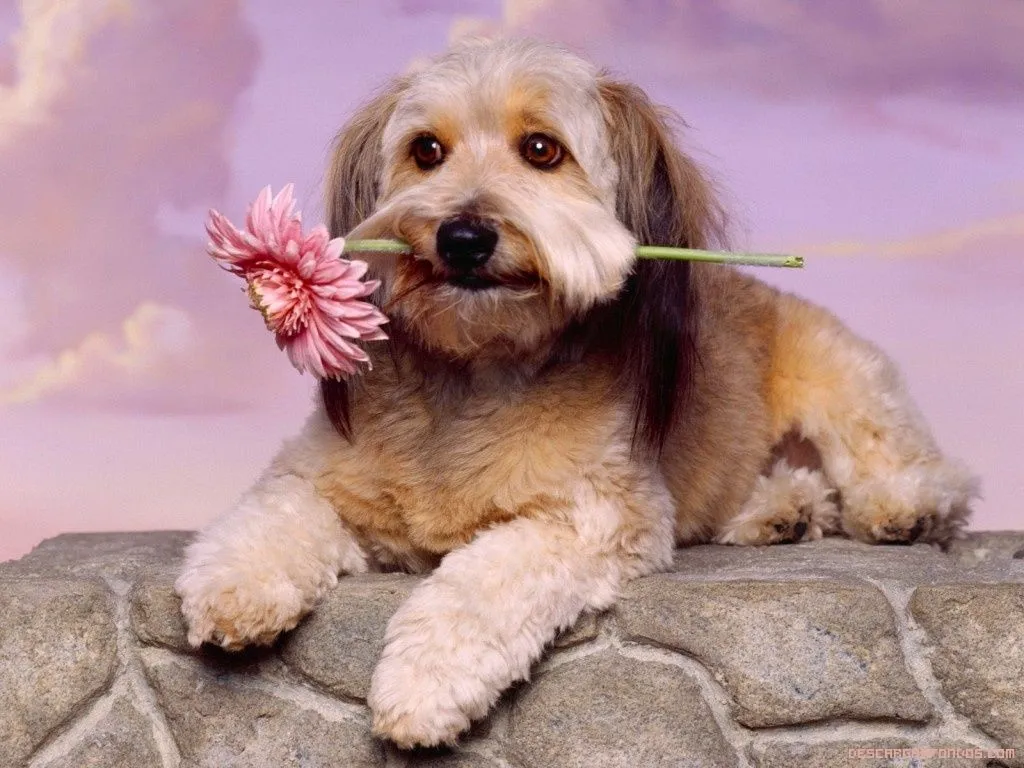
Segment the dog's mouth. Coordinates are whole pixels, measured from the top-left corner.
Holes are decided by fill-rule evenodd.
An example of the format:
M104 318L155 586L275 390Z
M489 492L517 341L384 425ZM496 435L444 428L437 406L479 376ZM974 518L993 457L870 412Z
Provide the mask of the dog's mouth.
M483 292L504 289L515 292L535 291L542 287L543 279L535 273L515 272L496 272L486 269L454 270L436 264L430 259L413 256L405 265L412 283L418 286L449 287L470 292Z
M456 273L448 275L445 281L449 285L462 289L473 291L485 291L505 285L502 281L486 275L470 272L472 273Z

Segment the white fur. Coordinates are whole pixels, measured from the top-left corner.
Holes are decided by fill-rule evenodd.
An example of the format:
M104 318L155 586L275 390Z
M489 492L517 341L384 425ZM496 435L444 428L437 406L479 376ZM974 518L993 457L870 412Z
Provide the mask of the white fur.
M664 490L654 494L663 503L650 505L648 532L628 542L621 541L624 511L609 503L597 490L583 483L562 517L550 519L519 519L481 533L470 545L450 553L391 619L386 634L386 646L372 680L368 702L374 714L374 731L404 747L450 743L475 720L483 717L512 682L527 679L531 667L558 631L572 626L584 609L603 610L614 602L623 583L642 574L665 568L671 560L672 503Z
M839 510L832 499L836 491L830 488L822 472L801 467L794 469L784 461L779 461L768 476L759 477L753 493L737 515L727 523L716 537L717 543L743 545L762 545L795 540L816 540L838 529ZM797 527L799 523L805 526L802 533Z
M277 476L268 473L229 512L206 527L186 551L184 568L174 587L182 599L182 610L189 629L188 640L195 647L208 640L233 650L252 644L270 644L280 632L292 629L326 591L336 585L339 572L360 573L367 571L367 558L336 512L317 492L309 481L294 475Z

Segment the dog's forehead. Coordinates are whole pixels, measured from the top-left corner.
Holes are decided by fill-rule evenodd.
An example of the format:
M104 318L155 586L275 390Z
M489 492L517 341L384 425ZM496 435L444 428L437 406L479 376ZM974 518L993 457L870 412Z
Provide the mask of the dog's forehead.
M407 125L419 122L425 126L452 125L464 130L503 130L520 115L527 114L569 132L579 129L582 122L593 123L600 115L596 69L587 61L555 46L529 41L501 41L497 42L463 44L412 77L396 111L397 121Z

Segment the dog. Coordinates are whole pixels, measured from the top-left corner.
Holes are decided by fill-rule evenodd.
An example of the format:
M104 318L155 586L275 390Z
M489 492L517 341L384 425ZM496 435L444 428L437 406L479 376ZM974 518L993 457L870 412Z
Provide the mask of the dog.
M704 542L762 546L842 534L868 543L949 542L965 527L979 482L962 464L944 457L888 357L825 310L728 266L636 259L637 243L706 248L724 243L726 220L702 171L674 142L671 117L634 85L618 81L566 49L527 40L468 41L377 94L340 132L326 185L329 222L334 235L399 238L412 245L412 255L371 255L371 277L382 281L374 299L390 318L389 341L375 347L374 368L357 381L322 380L314 413L237 505L201 531L188 548L177 586L191 644L211 643L230 649L270 643L299 622L341 575L393 569L429 573L391 619L368 697L375 733L402 747L450 744L531 669L549 641L586 611L606 610L630 579L670 568L675 546Z

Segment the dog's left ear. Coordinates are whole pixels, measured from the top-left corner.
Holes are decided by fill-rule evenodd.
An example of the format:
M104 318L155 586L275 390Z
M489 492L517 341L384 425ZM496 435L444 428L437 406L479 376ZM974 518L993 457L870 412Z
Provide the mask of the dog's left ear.
M404 81L398 80L358 110L354 117L345 125L336 138L333 158L326 182L325 204L331 237L345 236L373 212L380 192L380 178L382 170L381 145L383 133L404 87ZM320 390L326 412L335 429L344 437L351 440L352 434L348 383L342 380L321 379Z
M373 212L380 192L380 177L383 170L381 147L383 132L405 87L405 81L397 80L361 107L336 137L333 156L326 182L325 201L330 231L333 237L345 236Z
M705 248L724 243L725 221L709 183L694 162L676 147L670 126L672 114L655 106L640 88L601 77L599 91L613 155L619 174L616 196L617 216L641 244ZM623 363L623 374L634 398L634 445L660 452L692 385L696 361L697 299L690 284L690 264L684 261L638 260L620 295L615 321Z

